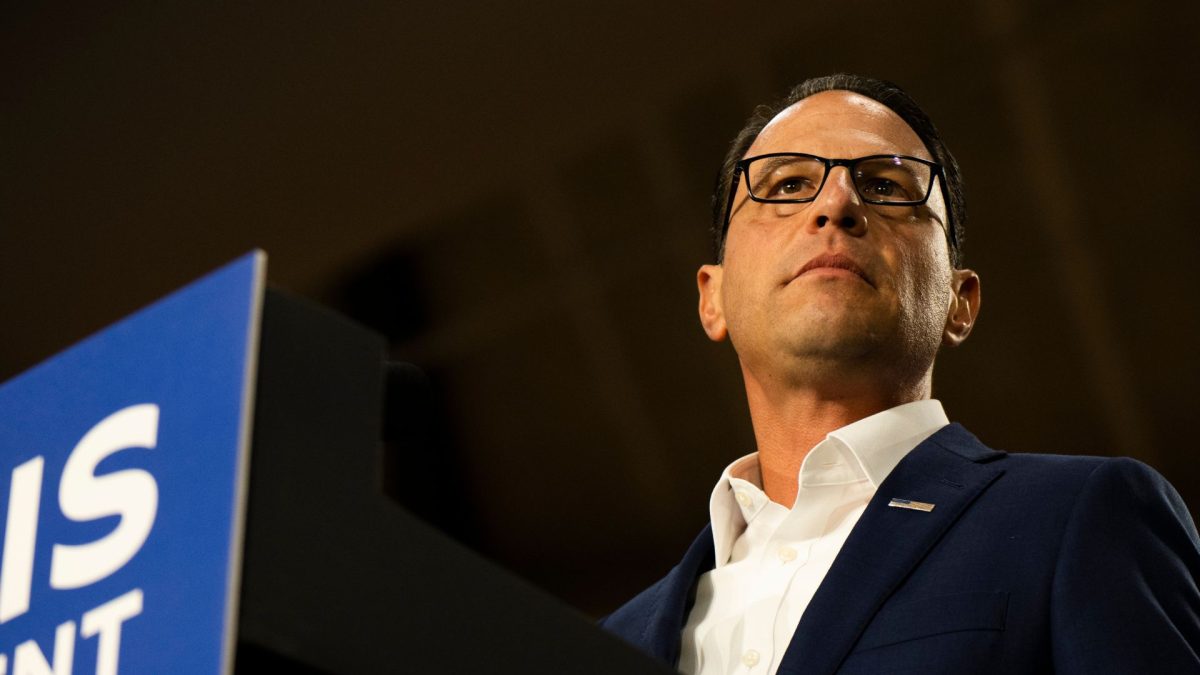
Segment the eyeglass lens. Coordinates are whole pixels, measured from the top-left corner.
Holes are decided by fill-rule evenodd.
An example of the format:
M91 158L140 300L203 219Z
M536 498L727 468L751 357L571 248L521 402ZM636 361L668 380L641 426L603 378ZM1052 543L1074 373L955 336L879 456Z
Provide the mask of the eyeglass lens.
M856 162L852 169L853 180L857 190L865 201L876 203L909 203L923 201L929 192L933 174L929 165L899 157L878 157ZM803 156L778 156L755 159L746 168L748 186L755 198L766 200L810 200L816 197L826 177L826 165L822 160Z

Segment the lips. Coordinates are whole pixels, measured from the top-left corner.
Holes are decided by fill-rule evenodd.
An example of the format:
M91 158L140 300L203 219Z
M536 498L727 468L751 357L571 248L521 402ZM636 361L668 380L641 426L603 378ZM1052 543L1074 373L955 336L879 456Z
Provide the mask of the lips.
M799 269L792 279L798 278L811 271L823 269L837 269L851 271L874 288L874 283L862 267L846 255L838 253L825 253L812 258Z

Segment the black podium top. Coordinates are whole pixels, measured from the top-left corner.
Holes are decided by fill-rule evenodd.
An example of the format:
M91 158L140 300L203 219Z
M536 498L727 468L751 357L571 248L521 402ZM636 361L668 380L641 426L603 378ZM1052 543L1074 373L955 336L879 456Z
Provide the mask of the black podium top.
M381 337L331 312L271 291L265 301L258 375L239 627L238 673L279 672L348 674L383 673L662 674L670 671L595 627L576 611L456 543L403 510L383 492L381 439L385 345ZM414 476L415 480L437 480L437 476Z

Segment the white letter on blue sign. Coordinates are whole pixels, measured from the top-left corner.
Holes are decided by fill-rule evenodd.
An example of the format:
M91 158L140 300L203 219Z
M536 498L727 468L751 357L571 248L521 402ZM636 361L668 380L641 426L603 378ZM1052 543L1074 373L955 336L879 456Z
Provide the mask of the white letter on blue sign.
M75 589L94 583L117 571L139 551L149 534L156 516L158 496L157 485L151 473L138 469L128 469L101 476L94 476L96 466L108 456L127 448L152 448L156 446L159 415L158 405L141 404L125 408L110 415L88 431L76 446L67 460L59 486L59 501L63 514L73 520L83 522L113 515L121 515L120 523L110 534L96 541L79 545L54 544L51 565L50 586L56 589Z
M56 633L53 668L47 662L43 653L34 640L29 640L17 646L14 655L13 675L72 675L75 634L75 622L69 621L57 626Z
M44 461L40 455L22 464L12 472L2 563L0 567L0 624L24 613L29 607Z
M117 675L121 634L121 623L141 613L143 609L143 594L141 589L135 589L83 614L80 633L85 639L99 634L99 640L96 675Z

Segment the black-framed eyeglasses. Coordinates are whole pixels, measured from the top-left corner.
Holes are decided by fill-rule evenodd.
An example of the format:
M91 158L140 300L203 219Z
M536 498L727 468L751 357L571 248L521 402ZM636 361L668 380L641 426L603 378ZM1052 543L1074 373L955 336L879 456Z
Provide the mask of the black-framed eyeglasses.
M750 199L761 203L784 204L801 204L811 202L819 195L833 167L843 166L848 169L857 192L865 203L889 206L915 206L925 204L931 195L935 179L941 183L943 195L947 195L944 168L938 163L910 156L881 154L849 159L831 159L804 153L781 152L765 154L743 159L736 163L730 187L723 227L727 233L732 215L732 210L740 180L745 179ZM944 225L952 248L957 244L953 226L952 222Z

